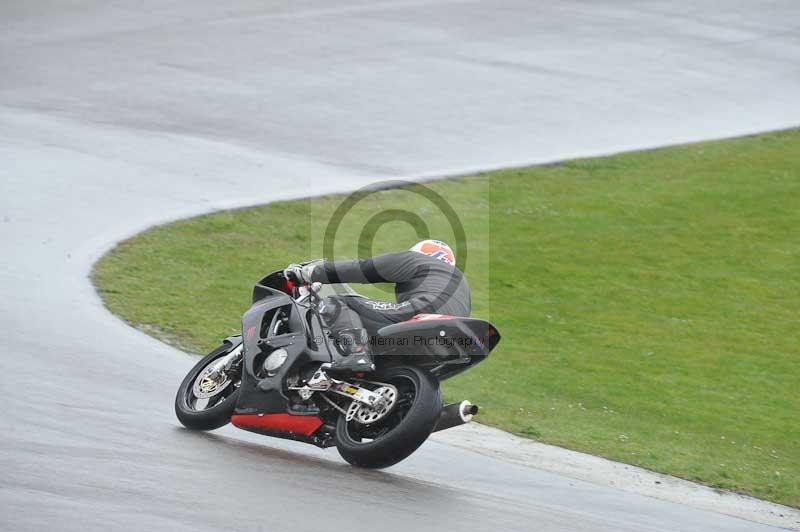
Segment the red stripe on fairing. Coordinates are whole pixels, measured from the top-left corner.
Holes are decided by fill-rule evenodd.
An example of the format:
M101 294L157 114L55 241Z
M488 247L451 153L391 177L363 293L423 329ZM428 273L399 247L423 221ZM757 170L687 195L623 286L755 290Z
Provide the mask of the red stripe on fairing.
M451 315L435 314L418 314L405 321L420 321L443 320L449 320L457 318Z
M280 414L272 414L258 415L254 414L244 415L233 415L230 422L235 426L245 429L260 429L309 436L315 432L323 423L321 418L314 416L299 416L282 413Z

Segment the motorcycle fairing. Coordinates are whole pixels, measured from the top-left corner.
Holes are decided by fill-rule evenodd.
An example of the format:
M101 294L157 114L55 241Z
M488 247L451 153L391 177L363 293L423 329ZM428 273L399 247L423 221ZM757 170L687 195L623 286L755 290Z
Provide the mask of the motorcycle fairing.
M316 416L302 416L285 413L259 415L255 414L237 414L232 416L231 423L238 428L269 435L278 435L282 437L292 436L296 439L304 440L318 430L323 424L323 420Z
M285 393L285 382L287 375L310 363L320 363L332 361L329 352L306 339L314 338L318 331L310 332L311 320L308 309L296 304L286 293L260 285L259 292L260 298L244 313L242 323L244 358L240 390L235 412L236 416L251 415L284 414L302 417L306 416L289 412L289 400ZM272 374L266 374L262 366L267 357L277 349L284 349L288 354L284 363Z
M435 314L420 314L406 321L379 328L375 341L377 353L382 356L414 357L416 363L430 370L441 380L451 377L484 360L500 340L500 335L496 328L488 321L477 319Z

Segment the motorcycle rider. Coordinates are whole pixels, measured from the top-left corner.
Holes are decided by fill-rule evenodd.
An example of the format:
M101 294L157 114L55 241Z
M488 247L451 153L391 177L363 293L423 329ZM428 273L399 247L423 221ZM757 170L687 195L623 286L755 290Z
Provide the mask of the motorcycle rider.
M471 304L470 290L463 273L456 267L455 254L446 243L436 240L422 240L406 251L387 253L372 258L321 262L303 266L291 263L283 272L287 279L301 283L395 283L396 302L374 300L359 296L329 296L323 302L319 310L333 331L344 357L336 360L327 368L331 372L366 372L374 370L369 338L381 327L407 320L418 314L441 314L469 317Z

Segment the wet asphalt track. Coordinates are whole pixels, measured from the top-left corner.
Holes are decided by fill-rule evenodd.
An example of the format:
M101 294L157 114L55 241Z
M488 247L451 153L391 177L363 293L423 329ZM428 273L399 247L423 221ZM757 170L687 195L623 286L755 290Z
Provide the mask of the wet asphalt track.
M372 530L701 531L767 529L752 523L572 480L431 442L406 462L385 472L357 471L345 465L336 453L226 430L199 435L180 429L172 413L173 392L192 359L125 326L103 309L86 277L92 263L117 240L154 223L217 208L353 187L387 177L424 175L593 154L786 127L800 123L800 5L795 0L710 2L536 1L277 2L247 1L39 2L10 0L0 3L0 328L5 349L0 357L3 435L0 442L0 529L12 531L73 530Z

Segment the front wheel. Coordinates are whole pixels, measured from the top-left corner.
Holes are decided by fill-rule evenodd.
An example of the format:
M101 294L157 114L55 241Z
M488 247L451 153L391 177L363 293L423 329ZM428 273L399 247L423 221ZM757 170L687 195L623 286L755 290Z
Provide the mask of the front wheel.
M236 405L241 377L242 344L235 347L226 342L200 360L189 372L181 383L175 399L175 410L177 418L185 427L195 430L212 430L226 425L230 420Z
M440 414L442 401L438 380L429 372L414 366L399 366L385 369L370 378L393 386L397 391L397 399L391 411L379 420L370 424L360 423L358 419L347 420L347 416L341 415L336 426L337 449L342 457L350 464L367 468L384 468L396 464L411 455L428 437L433 430Z

